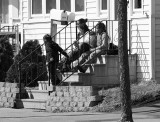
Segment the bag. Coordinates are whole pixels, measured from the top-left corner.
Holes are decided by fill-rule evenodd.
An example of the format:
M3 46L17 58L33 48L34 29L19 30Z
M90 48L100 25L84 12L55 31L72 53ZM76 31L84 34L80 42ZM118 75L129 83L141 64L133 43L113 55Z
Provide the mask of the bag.
M118 55L118 46L117 46L112 43L110 43L109 46L109 50L107 51L107 55Z

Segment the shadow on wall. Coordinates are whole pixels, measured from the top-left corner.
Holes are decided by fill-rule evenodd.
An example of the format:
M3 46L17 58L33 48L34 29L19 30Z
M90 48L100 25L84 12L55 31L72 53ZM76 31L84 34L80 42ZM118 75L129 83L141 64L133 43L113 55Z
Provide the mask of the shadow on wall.
M137 24L136 27L137 25L136 33L137 31L136 39L137 37L136 41L136 45L135 49L136 47L137 59L137 78L138 82L141 81L145 81L150 80L149 61L150 61L148 56L150 55L146 53L148 52L146 51L149 51L149 48L144 48L144 44L147 44L143 42L140 30L139 29ZM131 46L133 49L132 45Z

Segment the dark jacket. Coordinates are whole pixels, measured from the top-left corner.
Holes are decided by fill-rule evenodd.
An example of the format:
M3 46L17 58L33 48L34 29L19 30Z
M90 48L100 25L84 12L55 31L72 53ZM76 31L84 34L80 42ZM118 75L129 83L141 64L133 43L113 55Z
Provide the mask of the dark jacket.
M47 41L45 44L46 50L46 54L47 62L49 62L52 57L55 62L59 62L59 56L58 52L62 53L64 56L68 57L67 53L56 43L53 41Z

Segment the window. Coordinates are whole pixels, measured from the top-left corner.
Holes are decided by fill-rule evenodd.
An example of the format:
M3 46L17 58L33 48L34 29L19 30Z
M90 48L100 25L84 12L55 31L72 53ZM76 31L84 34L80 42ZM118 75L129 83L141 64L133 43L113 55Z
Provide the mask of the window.
M101 0L101 10L107 10L107 0Z
M32 0L32 14L42 14L42 0Z
M32 17L36 17L37 15L40 16L44 16L45 14L49 14L51 9L55 9L62 10L70 11L72 10L74 12L84 11L84 1L86 0L29 0L31 1L30 5L31 3L31 8L30 6L31 11L31 15ZM72 5L74 6L71 6Z
M8 23L9 19L8 11L9 12L8 10L9 8L8 9L9 3L9 1L7 0L0 0L0 21L3 23Z
M142 7L142 0L134 0L134 9L141 9Z
M56 0L46 0L46 13L50 13L51 8L52 9L56 9Z
M60 9L62 10L71 11L71 0L60 0Z
M84 0L75 0L75 12L84 11Z

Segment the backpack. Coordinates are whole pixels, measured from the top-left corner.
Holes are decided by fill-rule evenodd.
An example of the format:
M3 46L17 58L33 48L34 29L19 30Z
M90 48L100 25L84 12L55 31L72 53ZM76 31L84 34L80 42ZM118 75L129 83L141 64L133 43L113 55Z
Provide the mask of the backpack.
M118 55L118 46L114 45L113 43L109 43L109 50L107 50L107 55Z

